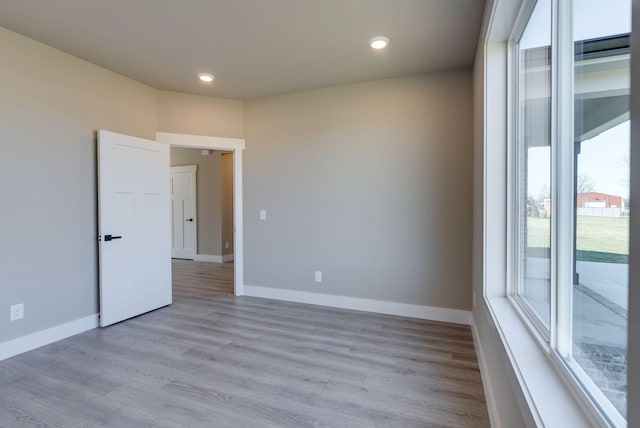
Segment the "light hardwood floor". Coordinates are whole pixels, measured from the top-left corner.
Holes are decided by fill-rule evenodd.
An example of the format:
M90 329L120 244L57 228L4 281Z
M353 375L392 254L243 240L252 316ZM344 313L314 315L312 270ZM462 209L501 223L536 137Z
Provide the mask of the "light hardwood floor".
M104 329L96 329L0 362L0 427L57 427L320 427L489 427L488 415L470 329L464 326L247 297L233 297L233 265L177 261L173 262L175 304Z

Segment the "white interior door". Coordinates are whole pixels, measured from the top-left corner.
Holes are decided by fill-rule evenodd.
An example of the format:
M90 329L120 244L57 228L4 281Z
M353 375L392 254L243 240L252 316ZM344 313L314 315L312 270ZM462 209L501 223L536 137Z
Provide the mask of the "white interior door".
M196 165L188 166L171 167L172 231L172 257L186 259L194 259L197 252L197 229L196 206Z
M103 327L170 304L172 299L171 284L170 188L169 169L169 145L167 144L100 130L98 134L99 160L99 231L100 325Z

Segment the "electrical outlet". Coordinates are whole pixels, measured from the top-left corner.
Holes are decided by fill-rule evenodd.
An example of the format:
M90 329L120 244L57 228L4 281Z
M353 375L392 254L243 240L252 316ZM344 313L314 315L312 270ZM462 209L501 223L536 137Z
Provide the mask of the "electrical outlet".
M322 282L322 272L319 271L315 271L315 281L318 282Z
M10 308L10 321L13 321L18 320L24 318L24 305L25 304L21 303L19 304L11 305Z
M225 243L225 247L227 250L230 246L230 244L227 240Z

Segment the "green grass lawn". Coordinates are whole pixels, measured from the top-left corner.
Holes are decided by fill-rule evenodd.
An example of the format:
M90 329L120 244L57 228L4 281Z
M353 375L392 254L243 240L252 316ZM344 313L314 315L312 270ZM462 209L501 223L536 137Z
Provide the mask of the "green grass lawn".
M629 217L611 218L587 216L577 216L577 259L585 261L597 261L615 263L628 263L629 243ZM528 247L541 248L550 248L550 219L528 217Z

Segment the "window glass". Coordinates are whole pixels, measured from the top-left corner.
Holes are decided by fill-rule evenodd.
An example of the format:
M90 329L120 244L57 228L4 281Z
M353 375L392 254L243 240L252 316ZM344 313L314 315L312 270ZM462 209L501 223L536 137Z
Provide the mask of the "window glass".
M517 218L518 226L518 294L536 316L545 328L549 330L550 314L550 290L551 268L550 258L552 209L551 202L551 83L551 0L540 0L537 4L518 43L518 144L517 189L519 205Z
M578 377L588 377L586 385L595 385L622 415L626 417L629 220L630 126L629 118L630 70L629 35L631 23L631 0L573 0L574 75L574 190L576 199L574 221L575 236L574 253L574 280L572 297L572 356L568 359L579 366Z

